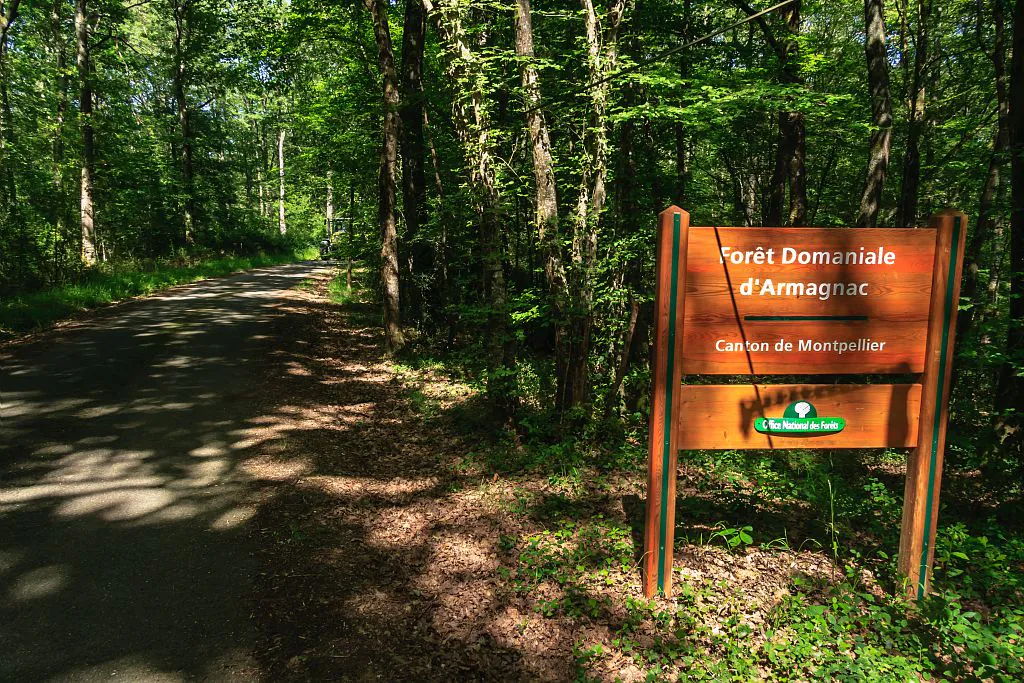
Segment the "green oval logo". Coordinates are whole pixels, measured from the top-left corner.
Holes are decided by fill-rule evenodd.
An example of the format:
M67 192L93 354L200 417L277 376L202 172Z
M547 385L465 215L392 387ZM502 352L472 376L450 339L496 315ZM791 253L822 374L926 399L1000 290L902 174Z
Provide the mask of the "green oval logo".
M782 417L769 417L755 418L754 427L757 432L771 435L812 436L832 434L842 431L846 425L845 419L840 417L819 417L815 407L808 401L801 401L790 403L786 408Z

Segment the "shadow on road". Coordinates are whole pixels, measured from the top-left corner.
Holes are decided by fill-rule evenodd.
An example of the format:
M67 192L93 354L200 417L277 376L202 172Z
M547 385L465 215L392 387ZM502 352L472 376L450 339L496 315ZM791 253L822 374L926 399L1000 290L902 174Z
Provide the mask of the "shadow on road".
M0 680L182 679L251 680L259 675L250 654L254 638L251 624L252 544L247 522L254 512L246 502L248 477L239 464L262 439L254 395L273 389L262 385L273 320L285 314L279 309L281 294L315 273L323 264L307 263L257 271L180 288L105 311L94 318L27 343L0 347L0 670Z

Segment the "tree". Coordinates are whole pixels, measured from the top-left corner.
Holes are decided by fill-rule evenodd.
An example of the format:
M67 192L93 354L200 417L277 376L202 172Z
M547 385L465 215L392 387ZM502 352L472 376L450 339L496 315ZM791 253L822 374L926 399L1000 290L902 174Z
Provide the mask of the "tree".
M896 219L897 226L912 226L916 223L921 170L921 153L920 149L926 120L926 86L929 75L929 28L932 7L931 0L916 0L917 20L915 37L912 79L908 84L908 101L909 119L903 164L903 173L899 204Z
M396 175L399 129L399 90L387 13L387 4L382 0L364 0L371 14L378 53L378 65L383 85L382 105L383 119L378 192L379 223L381 234L381 269L385 340L385 352L393 356L404 347L405 341L400 322L398 243L395 215L396 189Z
M16 183L13 165L7 158L8 140L11 134L7 129L11 118L11 109L8 82L10 78L8 71L6 55L9 36L13 25L17 19L20 0L7 0L6 6L4 0L0 0L0 161L5 169L5 207L8 217L14 212L17 199Z
M1007 345L1007 358L1001 370L997 392L997 407L1003 411L1004 418L1001 422L1001 438L1008 440L1018 457L1018 465L1024 469L1024 457L1020 454L1024 439L1021 422L1024 415L1024 378L1021 373L1024 362L1020 352L1024 347L1024 0L1016 0L1013 16L1013 37L1010 66L1009 113L1009 136L1011 160L1010 270L1010 294Z
M421 0L406 0L402 45L400 110L403 214L405 221L406 268L408 275L405 288L415 299L405 306L415 310L418 318L423 318L422 293L417 277L428 274L432 266L428 244L421 232L426 216L426 178L425 171L423 70L426 30L426 16Z
M883 0L865 0L865 47L868 81L871 103L873 128L871 134L869 159L864 189L861 196L859 213L856 222L857 227L873 227L876 223L887 172L891 141L892 111L889 90L889 66L886 41Z
M173 0L174 34L174 70L173 79L181 141L181 170L183 182L184 202L184 216L183 236L187 244L193 243L197 220L196 213L192 126L187 91L189 76L188 56L191 27L191 0Z
M80 197L81 255L84 264L93 265L97 260L97 243L94 196L96 157L93 116L93 99L90 51L90 36L87 0L77 0L75 19L77 54L76 59L79 82L79 111L82 146Z

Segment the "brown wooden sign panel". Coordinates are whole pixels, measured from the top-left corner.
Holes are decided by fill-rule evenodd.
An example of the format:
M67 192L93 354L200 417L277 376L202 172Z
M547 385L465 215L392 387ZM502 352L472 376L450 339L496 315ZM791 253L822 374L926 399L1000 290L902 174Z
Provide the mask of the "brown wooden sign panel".
M645 526L644 595L671 594L677 452L682 449L910 447L898 564L913 598L927 594L934 552L960 280L968 218L960 211L947 210L933 216L927 229L689 228L689 213L675 206L659 215L647 501ZM884 373L919 374L919 384L682 385L683 374L790 375Z
M747 385L690 385L682 387L679 410L680 428L680 449L764 449L910 447L917 446L921 391L921 384ZM754 429L756 418L782 417L788 405L805 401L813 405L819 418L834 417L843 419L845 425L841 431L832 434L798 433L778 434L760 433Z
M687 374L786 374L917 373L923 371L936 233L934 229L881 229L693 227L689 229L683 333L683 371Z

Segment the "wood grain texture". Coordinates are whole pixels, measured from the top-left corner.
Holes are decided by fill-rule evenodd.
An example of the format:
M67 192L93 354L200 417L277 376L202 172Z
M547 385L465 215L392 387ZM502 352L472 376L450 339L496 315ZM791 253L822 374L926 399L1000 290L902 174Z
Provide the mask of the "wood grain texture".
M680 449L767 449L824 448L911 447L917 444L921 391L919 384L873 385L848 384L836 385L689 385L682 388L680 411ZM754 431L754 419L761 417L781 417L787 405L800 400L810 401L815 407L819 417L842 417L848 424L842 432L816 436L794 435L767 435Z
M927 593L934 556L934 545L948 416L948 404L957 314L967 223L967 216L960 211L946 210L933 217L930 224L939 232L934 258L934 272L924 372L922 376L922 400L919 419L920 431L917 447L909 454L898 563L900 571L908 580L908 596L918 600Z
M643 568L643 589L646 597L652 597L660 591L667 596L671 594L677 454L679 449L678 436L679 391L682 377L681 360L685 296L686 250L690 214L674 205L660 214L657 234L654 339L654 357L652 363L652 395L650 417L647 495L645 518L645 550ZM674 235L674 222L678 216L680 225L678 237ZM673 238L678 239L678 254L673 258ZM672 309L674 283L676 310Z
M685 374L765 374L914 373L923 371L936 232L932 229L739 228L691 227L687 258L687 280L683 361ZM782 263L786 246L800 252L843 254L844 261L848 252L892 253L892 264ZM853 283L863 295L810 293L809 285ZM882 347L841 353L827 346L833 341L849 342L868 338ZM758 263L744 255L761 247L773 250L774 263ZM785 288L782 293L760 295L766 281ZM792 342L793 351L779 351L775 345L781 340ZM827 317L831 320L777 320L781 317ZM746 262L734 263L728 254L742 253ZM769 345L767 349L751 348L748 343ZM835 316L861 319L836 321ZM751 321L750 316L774 319ZM800 343L812 345L801 352Z

